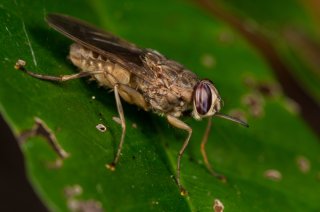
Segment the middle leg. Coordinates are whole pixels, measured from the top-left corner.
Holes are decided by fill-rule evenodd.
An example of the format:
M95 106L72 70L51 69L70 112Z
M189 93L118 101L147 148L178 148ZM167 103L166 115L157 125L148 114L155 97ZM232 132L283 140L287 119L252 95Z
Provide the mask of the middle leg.
M116 170L115 169L115 167L119 160L121 153L124 141L124 139L126 131L126 126L124 114L122 106L118 88L119 88L119 84L115 84L114 89L115 98L118 112L121 123L122 131L122 133L120 141L115 158L114 158L113 162L110 163L105 166L112 171Z
M181 159L184 152L190 140L192 133L192 128L182 121L173 116L169 115L167 115L167 119L170 124L177 128L184 130L188 132L188 135L185 141L184 142L182 147L179 152L177 162L177 178L176 176L177 183L180 189L180 193L182 196L186 196L188 193L183 187L180 181L180 171Z

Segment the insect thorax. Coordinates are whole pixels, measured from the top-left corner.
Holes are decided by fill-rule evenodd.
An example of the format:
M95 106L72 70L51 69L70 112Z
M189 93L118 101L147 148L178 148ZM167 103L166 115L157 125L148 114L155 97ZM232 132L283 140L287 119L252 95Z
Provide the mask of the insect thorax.
M180 64L174 61L166 59L163 55L155 51L150 49L146 49L143 58L144 67L147 69L150 76L147 83L138 83L143 86L141 86L141 90L145 93L145 97L151 105L153 110L161 115L164 114L169 114L178 117L182 115L182 112L192 109L192 100L193 90L198 81L197 76L193 73L187 70Z

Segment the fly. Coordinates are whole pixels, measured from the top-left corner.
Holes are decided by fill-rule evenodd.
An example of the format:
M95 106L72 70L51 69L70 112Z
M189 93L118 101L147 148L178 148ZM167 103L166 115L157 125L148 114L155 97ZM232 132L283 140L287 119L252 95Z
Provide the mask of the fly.
M122 133L117 152L112 162L106 165L107 168L114 171L120 157L126 132L126 124L121 99L131 104L134 104L146 111L151 111L165 117L171 125L187 132L188 134L179 152L177 159L177 164L176 181L180 189L181 195L186 195L187 191L183 187L180 180L180 169L181 159L192 135L192 128L178 118L189 112L192 117L198 120L204 118L208 118L207 129L201 144L201 152L206 166L210 173L216 177L224 180L224 177L215 172L208 161L205 147L210 129L211 125L211 117L215 116L227 119L245 126L248 126L245 122L229 116L219 113L222 105L222 101L217 90L211 81L207 79L201 80L192 72L188 70L182 65L172 60L170 60L155 50L139 48L135 45L115 36L110 33L96 28L85 22L69 16L58 14L49 14L46 18L47 24L62 34L74 41L70 48L69 57L73 64L79 68L80 72L75 74L59 76L52 76L39 74L29 71L20 63L16 63L16 68L25 72L33 77L45 80L61 82L84 77L92 77L102 86L113 89L117 108L122 128Z

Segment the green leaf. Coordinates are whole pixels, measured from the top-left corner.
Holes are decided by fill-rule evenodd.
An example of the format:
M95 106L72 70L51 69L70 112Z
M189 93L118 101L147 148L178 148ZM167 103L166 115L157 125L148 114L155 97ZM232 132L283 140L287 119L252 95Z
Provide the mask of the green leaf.
M47 142L41 137L32 137L21 145L30 181L39 196L51 211L67 211L86 203L95 203L106 211L212 211L214 200L219 199L228 211L319 211L318 195L320 191L319 174L319 140L315 134L290 105L287 97L278 90L274 96L265 96L256 87L247 85L249 80L256 86L262 83L278 85L270 68L261 55L245 40L225 23L210 15L195 4L179 1L71 1L18 1L0 3L0 110L16 137L33 126L35 117L41 118L54 133L60 144L70 155L59 169L47 165L58 157ZM43 17L49 12L65 13L88 21L141 46L155 49L172 59L179 61L202 78L208 78L214 82L226 104L221 112L240 111L250 124L250 128L246 129L215 117L207 148L209 160L219 173L223 173L228 179L227 183L223 183L211 176L205 168L200 152L200 144L206 123L192 120L188 118L184 119L193 129L193 136L182 161L182 183L189 192L189 197L182 197L174 180L177 154L187 134L171 127L162 117L139 110L134 106L123 103L127 126L127 131L122 156L115 172L106 169L105 164L112 161L121 135L121 127L111 117L118 116L113 94L84 79L61 83L54 83L38 80L14 69L15 62L19 59L26 60L28 69L36 72L55 76L74 73L78 70L67 60L69 40L48 27ZM244 102L250 96L259 100L258 113L253 106ZM71 188L81 187L81 194L71 197L64 193ZM281 175L272 180L265 173L269 170L278 171ZM99 132L95 126L101 122L109 129L104 133ZM284 20L280 17L274 16L275 22Z

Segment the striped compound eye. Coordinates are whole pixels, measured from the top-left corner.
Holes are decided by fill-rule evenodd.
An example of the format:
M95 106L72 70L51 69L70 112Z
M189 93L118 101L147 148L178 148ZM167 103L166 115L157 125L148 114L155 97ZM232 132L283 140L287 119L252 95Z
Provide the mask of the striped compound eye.
M220 98L218 93L216 89L213 85L209 80L202 80L195 86L193 98L193 106L194 104L193 114L194 118L199 119L206 116L211 116L213 115L220 110Z
M212 95L211 90L208 84L204 82L200 82L196 88L194 96L194 98L196 109L199 115L203 116L203 115L207 114L211 107L212 103Z

